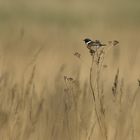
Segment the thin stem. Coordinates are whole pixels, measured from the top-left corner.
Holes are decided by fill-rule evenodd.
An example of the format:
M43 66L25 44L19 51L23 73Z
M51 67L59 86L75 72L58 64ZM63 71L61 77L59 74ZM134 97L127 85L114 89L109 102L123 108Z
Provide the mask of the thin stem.
M100 65L97 65L97 80L96 78L97 86L97 90L99 102L100 104L100 108L102 106L100 98L100 91L99 86L100 76L103 64L104 63L105 53L103 53L102 60L100 63ZM100 121L104 128L105 134L106 140L107 138L107 131L105 123L102 119Z
M97 109L96 100L94 89L92 85L92 72L94 64L94 56L93 54L92 59L90 70L90 74L89 81L90 79L89 83L90 81L90 86L93 97L93 99L95 106L95 112L99 126L101 133L103 136L102 128L100 120Z
M92 92L94 103L96 99L95 98L95 94L92 84L92 73L94 61L94 54L92 57L92 61L90 69L90 75L89 79L90 77L89 81L90 79L89 83L90 81L90 87Z

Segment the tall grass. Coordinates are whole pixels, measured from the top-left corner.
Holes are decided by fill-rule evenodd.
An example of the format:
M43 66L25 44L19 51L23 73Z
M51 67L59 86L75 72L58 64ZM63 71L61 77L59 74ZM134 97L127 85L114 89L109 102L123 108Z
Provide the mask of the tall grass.
M83 56L78 52L74 54L80 61L87 69L87 81L81 81L80 76L80 70L77 70L71 73L71 77L65 73L67 68L64 64L58 70L57 75L55 75L53 90L52 91L47 83L50 81L46 80L40 84L37 77L38 75L38 65L37 60L43 48L41 46L33 55L23 71L20 82L15 81L16 78L14 73L2 71L0 79L0 138L6 140L13 140L17 139L22 140L39 140L37 139L61 140L65 139L72 140L80 140L103 139L107 140L112 139L116 140L131 139L139 139L138 134L139 128L137 124L139 112L136 113L136 109L138 112L138 102L137 98L139 97L139 82L136 77L135 89L127 87L127 82L123 76L121 76L121 69L116 69L113 77L107 76L107 79L103 79L106 74L106 69L109 69L109 65L106 65L106 57L117 47L110 46L104 49L101 49L94 57L89 55L92 62L90 66L83 61ZM111 84L107 86L107 84L103 80L110 81L111 78ZM73 69L69 69L69 71L73 71Z
M94 139L103 140L139 140L140 134L139 117L140 119L139 103L140 83L139 78L139 57L139 16L139 2L123 1L90 1L72 1L68 3L55 1L55 2L40 0L42 1L31 1L27 2L7 1L0 2L0 58L0 140L90 140ZM98 52L94 57L90 55L81 40L90 35L93 39L100 38L106 42L117 38L121 44L117 47L110 46ZM125 6L121 3L127 3Z

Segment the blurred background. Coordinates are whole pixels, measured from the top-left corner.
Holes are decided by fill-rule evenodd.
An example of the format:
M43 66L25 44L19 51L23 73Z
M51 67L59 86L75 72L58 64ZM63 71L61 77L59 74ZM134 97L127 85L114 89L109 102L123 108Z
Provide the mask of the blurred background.
M100 76L102 94L105 95L104 110L107 115L103 121L106 121L108 134L111 140L137 139L139 140L140 134L139 120L140 116L139 109L139 93L138 80L140 77L140 40L140 0L58 0L0 0L0 139L7 140L13 140L17 139L22 140L53 140L83 140L92 138L99 139L100 135L98 125L95 126L95 133L90 133L91 127L96 120L93 109L93 102L89 82L89 69L91 62L91 57L83 41L84 38L88 38L101 40L101 42L106 43L111 40L117 40L120 42L119 46L111 49L106 56L104 63L107 67L101 71ZM115 86L114 78L119 67L118 94L115 98L112 94L112 87ZM133 112L130 110L131 97L137 98L135 104ZM75 83L64 82L64 77L73 77ZM76 58L74 55L75 51L81 54L81 59ZM116 97L120 97L119 103L114 101ZM96 78L93 72L93 78ZM121 104L121 97L123 100Z
M40 74L45 75L50 75L53 70L54 75L63 64L68 66L68 70L65 72L69 74L75 66L79 69L84 67L81 71L84 78L85 72L85 65L79 63L73 55L74 52L79 52L83 58L86 62L86 63L90 63L90 57L86 49L84 44L83 39L87 37L94 39L98 39L106 43L107 41L117 39L120 43L120 47L114 49L110 55L108 63L115 69L118 67L122 67L123 74L127 74L127 70L135 71L136 70L140 70L138 67L138 63L140 58L139 51L140 20L140 1L138 0L130 1L132 0L106 0L58 0L60 1L55 0L51 1L52 0L11 0L7 0L3 1L0 1L0 33L1 59L3 67L7 68L14 72L16 67L17 72L15 73L20 75L28 64L32 61L32 59L38 50L42 47L42 49L36 61L37 61Z

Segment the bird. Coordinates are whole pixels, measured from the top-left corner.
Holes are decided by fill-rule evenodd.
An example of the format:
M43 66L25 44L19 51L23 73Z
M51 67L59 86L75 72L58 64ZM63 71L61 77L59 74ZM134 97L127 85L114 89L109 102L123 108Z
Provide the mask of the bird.
M87 46L87 47L91 52L95 53L97 50L99 48L103 46L106 46L106 44L102 44L99 40L96 40L94 41L88 38L86 38L82 41L84 41Z

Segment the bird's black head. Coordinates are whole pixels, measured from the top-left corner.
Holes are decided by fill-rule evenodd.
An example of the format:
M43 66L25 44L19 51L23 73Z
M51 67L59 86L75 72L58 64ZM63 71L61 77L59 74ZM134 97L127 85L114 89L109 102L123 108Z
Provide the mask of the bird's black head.
M92 41L90 40L92 39L86 38L82 41L85 41L85 43Z

